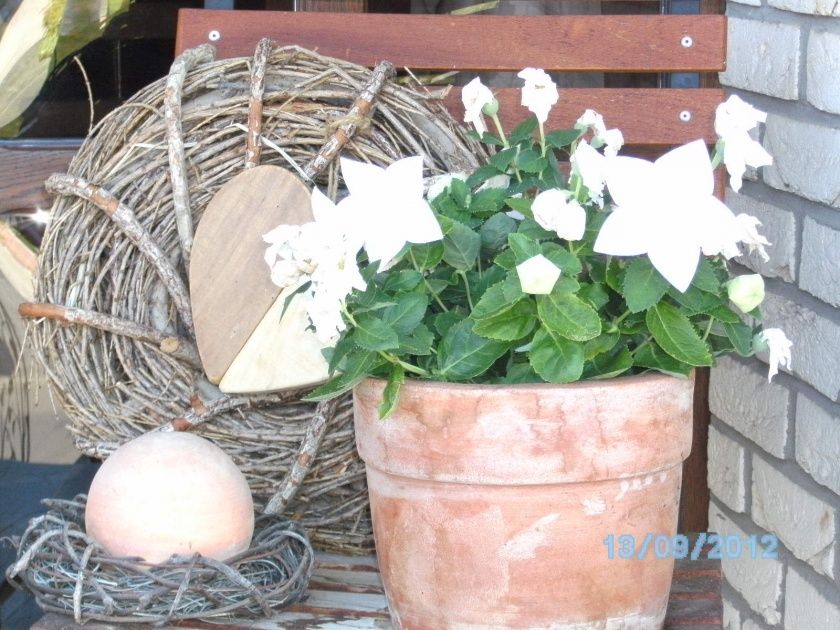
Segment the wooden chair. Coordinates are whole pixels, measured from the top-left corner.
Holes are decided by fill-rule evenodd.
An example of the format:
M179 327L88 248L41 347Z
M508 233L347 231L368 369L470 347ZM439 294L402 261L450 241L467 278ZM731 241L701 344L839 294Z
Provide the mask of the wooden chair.
M622 15L539 17L357 14L182 10L179 17L176 45L178 51L210 41L217 47L217 57L250 56L260 37L270 37L281 45L296 44L371 67L383 59L416 72L466 71L469 76L478 71L517 72L528 65L552 72L646 73L700 72L700 85L717 86L716 73L726 68L726 17L719 15ZM603 114L609 126L622 129L629 152L653 157L676 145L700 138L710 144L716 141L713 125L715 107L725 98L718 86L694 89L564 88L545 128L570 127L587 107ZM380 616L366 606L381 605L381 600L369 599L377 591L370 564L337 558L322 558L313 586L315 595L309 602L310 625L319 619L317 611L341 605L343 595L358 593L345 600L353 615ZM708 424L708 370L700 370L697 378L693 451L684 468L681 531L704 531L707 527L708 495L706 471ZM531 114L519 105L519 88L498 89L503 124L507 130ZM705 620L711 628L721 604L712 584ZM447 106L457 119L464 115L458 88L448 96ZM672 621L680 616L684 625L698 610L685 611L672 601ZM688 567L677 567L675 592L680 590L679 581L696 579ZM717 195L723 196L723 172L717 180Z

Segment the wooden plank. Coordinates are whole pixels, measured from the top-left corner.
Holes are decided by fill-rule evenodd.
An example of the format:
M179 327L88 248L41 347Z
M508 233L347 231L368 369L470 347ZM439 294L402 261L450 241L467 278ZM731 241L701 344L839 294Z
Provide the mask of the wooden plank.
M721 71L725 67L726 17L716 15L694 16L515 16L475 15L471 16L358 14L350 21L345 14L242 11L231 12L182 9L179 14L176 48L178 52L208 41L209 31L218 31L222 37L215 42L219 57L252 56L256 41L267 35L282 45L296 44L371 67L385 58L399 67L407 66L420 71L457 69L497 71L518 70L527 65L555 71L594 72L618 72ZM686 36L692 38L690 47L681 43ZM488 33L504 33L505 37L488 37Z
M367 10L367 4L366 0L298 0L298 10L306 12L363 12Z
M392 628L387 609L387 604L373 555L361 558L318 553L308 598L303 602L292 606L270 619L245 622L228 621L226 626L199 622L180 622L176 627L224 630L264 629L269 630L360 628L388 630ZM688 559L676 561L674 575L665 627L686 630L718 630L722 627L721 574L720 560L706 560L710 547L705 545L701 558L695 561ZM74 625L66 618L51 614L44 616L32 630L75 630L82 627ZM85 630L105 630L106 626L99 624L84 625ZM130 624L124 630L139 630L140 626ZM693 549L694 539L691 535L690 546Z
M55 172L65 172L72 158L77 151L77 147L49 149L11 149L0 146L0 212L23 209L30 210L36 207L50 207L52 201L42 185L47 177Z
M10 283L24 301L34 301L35 276L37 271L37 254L33 247L22 238L17 231L4 222L0 221L0 272Z
M711 144L717 140L714 130L714 109L725 98L722 89L599 89L567 88L561 90L560 99L553 109L546 124L547 129L570 128L587 107L594 109L603 115L608 126L621 129L627 145L642 146L670 146L698 139L702 139ZM531 114L520 105L521 94L519 88L503 88L496 91L501 106L500 115L504 128L508 131ZM446 106L457 120L463 120L463 108L459 88L447 95ZM690 120L684 122L680 117L683 112L690 113Z

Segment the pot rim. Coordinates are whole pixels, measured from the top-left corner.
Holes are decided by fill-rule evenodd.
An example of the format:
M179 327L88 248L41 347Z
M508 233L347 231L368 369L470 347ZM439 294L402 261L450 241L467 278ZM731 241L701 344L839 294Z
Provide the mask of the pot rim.
M693 368L688 377L684 378L657 372L620 376L607 379L591 379L562 384L552 383L518 383L514 384L453 382L409 377L408 373L402 387L410 387L414 389L425 389L429 388L468 391L506 390L515 389L519 390L536 389L603 389L613 383L624 385L647 384L662 380L683 383L694 383L697 369ZM359 383L356 388L368 382L384 386L388 380L380 377L368 376Z

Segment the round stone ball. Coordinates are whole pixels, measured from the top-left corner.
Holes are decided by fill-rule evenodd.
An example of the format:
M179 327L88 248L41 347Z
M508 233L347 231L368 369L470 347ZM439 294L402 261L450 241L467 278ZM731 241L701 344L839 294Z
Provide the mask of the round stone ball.
M159 564L174 554L190 556L196 553L222 561L249 548L254 528L253 499L245 477L226 453L209 441L188 432L157 433L143 435L121 446L106 460L94 478L89 492L85 518L86 532L111 555L117 557L139 557L150 563Z

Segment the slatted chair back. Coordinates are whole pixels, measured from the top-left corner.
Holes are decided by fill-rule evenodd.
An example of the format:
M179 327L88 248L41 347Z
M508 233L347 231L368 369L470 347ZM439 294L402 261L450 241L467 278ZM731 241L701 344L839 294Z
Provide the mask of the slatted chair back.
M719 15L580 15L573 16L409 15L192 10L180 11L176 44L177 52L210 41L217 47L218 57L250 56L259 38L267 36L282 45L295 44L370 67L385 59L415 72L462 71L518 71L529 65L553 72L634 73L717 73L725 68L726 17ZM647 153L700 138L714 143L713 118L715 105L723 99L719 88L678 89L664 88L606 88L565 88L545 127L550 128L569 127L587 107L601 112L610 126L622 129L627 145ZM530 113L520 106L518 88L498 89L502 120L507 129ZM456 119L463 115L459 89L449 94L448 105Z
M416 72L479 71L517 72L529 66L562 73L576 72L640 74L700 73L700 85L717 85L716 74L726 68L726 17L715 14L691 15L566 15L562 16L428 15L404 15L206 10L182 9L179 15L176 44L177 52L209 41L217 47L217 57L251 56L258 39L268 36L281 45L295 44L372 68L383 59ZM570 128L585 109L592 108L604 115L609 126L621 128L626 142L624 153L655 156L676 145L701 138L710 145L716 141L713 125L715 108L725 97L718 87L692 88L563 88L545 128ZM707 369L700 369L695 378L694 433L691 455L684 464L680 517L680 531L704 531L708 525L707 444L709 419ZM519 104L519 88L504 88L496 91L504 128L509 129L531 114ZM449 93L447 106L457 120L464 115L458 88ZM724 171L717 169L716 194L723 198ZM612 12L610 0L601 2L603 13ZM701 6L718 7L716 0L702 0Z

